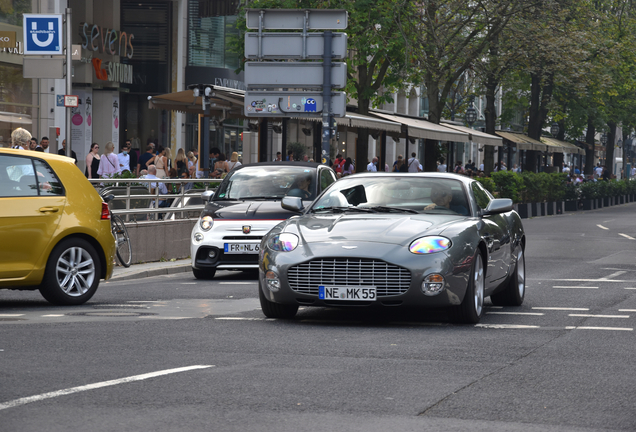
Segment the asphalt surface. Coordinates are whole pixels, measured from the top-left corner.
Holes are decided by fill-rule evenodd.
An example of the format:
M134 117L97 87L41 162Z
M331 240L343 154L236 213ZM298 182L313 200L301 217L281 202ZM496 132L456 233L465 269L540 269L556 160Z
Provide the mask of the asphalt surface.
M528 287L525 304L517 308L495 308L487 301L486 314L479 325L453 325L442 312L395 309L383 311L302 308L295 320L267 320L259 309L255 274L222 272L212 281L197 281L181 262L164 264L166 274L150 277L148 269L118 270L118 278L102 284L92 301L80 307L49 306L36 292L0 292L0 431L134 430L277 431L459 431L548 431L636 430L636 376L634 372L636 309L636 203L599 210L525 220Z

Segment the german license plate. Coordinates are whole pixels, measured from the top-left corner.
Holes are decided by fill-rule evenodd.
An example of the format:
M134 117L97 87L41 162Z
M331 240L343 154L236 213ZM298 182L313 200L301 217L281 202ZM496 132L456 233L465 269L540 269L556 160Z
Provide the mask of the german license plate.
M224 254L258 254L259 252L260 244L256 243L224 243Z
M326 300L348 300L371 301L376 301L376 287L333 287L319 286L319 299Z

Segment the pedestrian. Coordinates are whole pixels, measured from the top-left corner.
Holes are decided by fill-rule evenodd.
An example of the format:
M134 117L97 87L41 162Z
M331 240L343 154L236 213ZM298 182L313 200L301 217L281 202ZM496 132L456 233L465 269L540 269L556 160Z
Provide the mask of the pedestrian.
M225 154L219 153L211 174L211 178L215 178L220 179L225 178L229 170L229 167L226 158Z
M11 134L11 140L12 148L16 149L29 150L29 147L31 138L31 134L26 130L22 128L16 128Z
M131 173L135 173L139 156L138 151L137 149L132 148L132 143L130 139L126 139L125 144L128 148L128 153L130 157L130 159L129 164Z
M137 166L136 171L136 175L139 176L141 171L147 171L148 167L148 162L155 157L153 152L154 148L150 143L146 147L146 152L139 157Z
M371 162L367 165L367 171L372 172L377 172L377 166L378 158L376 157L374 157Z
M344 162L342 172L342 177L347 176L353 173L355 168L352 160L351 157L347 157Z
M155 194L157 191L157 187L160 195L167 195L168 193L167 187L165 183L161 182L149 182L149 188L150 194ZM155 174L157 173L156 166L152 164L148 166L148 173L145 175L145 179L159 180L159 177ZM168 201L164 200L159 200L158 207L161 208L168 207ZM151 207L154 207L154 201L151 202ZM162 215L160 214L158 219L162 219Z
M175 167L179 176L184 173L188 173L188 160L186 156L185 152L183 148L179 148L175 159Z
M234 168L239 167L242 165L241 162L238 161L238 154L237 152L233 152L230 159L230 162L227 163L228 167L228 172L233 170Z
M88 179L95 179L99 178L98 170L100 161L99 148L99 143L91 143L90 151L87 155L85 160L86 164L85 175Z
M188 169L193 166L196 166L198 160L193 151L189 151L187 154L188 162Z
M58 150L58 155L66 156L66 140L65 138L62 142L62 148ZM76 166L78 161L77 159L77 156L75 152L76 151L71 150L71 158L74 159Z
M168 163L166 155L166 149L161 146L157 146L158 154L154 156L147 162L147 165L151 164L155 165L156 173L157 178L165 178L166 176L167 163Z
M341 154L337 154L336 158L334 161L332 167L338 176L339 173L341 177L342 173L342 172L345 161Z
M308 155L303 155L303 162L309 162L309 158Z
M293 161L294 159L293 154L293 150L288 150L287 153L286 160L289 161Z
M282 161L282 154L280 151L276 153L276 158L273 160L277 162L279 161Z
M173 166L173 156L172 151L170 147L165 147L165 151L164 155L166 159L165 161L166 163L164 169L165 172L169 172L169 171Z
M47 152L48 152L49 146L49 138L47 137L43 137L40 142L40 147L42 150L40 151Z
M462 166L462 162L461 161L457 161L455 165L454 172L458 174L464 174L464 170Z
M447 170L447 166L444 162L444 159L442 158L441 157L439 165L437 167L437 171L440 172L446 172Z
M114 152L115 143L108 141L105 146L105 151L100 160L100 161L97 173L101 178L112 178L116 174L120 173L122 171L119 167L119 161L117 156Z
M38 145L37 138L34 138L32 137L29 144L29 150L34 151L43 151L42 149L38 150Z
M211 176L213 172L213 168L219 157L220 153L220 149L216 147L214 147L210 149L209 156L209 162L210 176Z
M126 143L122 146L121 152L117 155L119 166L121 172L126 171L127 171L131 172L130 165L130 157L129 153L130 149Z
M398 155L397 161L395 162L393 171L396 172L408 172L408 167L406 161L404 160L402 155Z
M603 180L609 180L611 177L611 175L609 171L606 166L602 166L602 172L601 176Z
M411 156L412 156L408 161L408 172L412 172L413 173L421 171L420 168L420 163L418 159L416 159L416 153L412 152Z

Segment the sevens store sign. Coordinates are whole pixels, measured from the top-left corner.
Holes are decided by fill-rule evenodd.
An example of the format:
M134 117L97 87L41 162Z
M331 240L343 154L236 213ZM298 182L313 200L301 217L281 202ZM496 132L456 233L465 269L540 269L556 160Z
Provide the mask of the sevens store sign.
M62 30L62 15L55 14L51 15L41 14L23 14L23 21L24 55L63 55Z

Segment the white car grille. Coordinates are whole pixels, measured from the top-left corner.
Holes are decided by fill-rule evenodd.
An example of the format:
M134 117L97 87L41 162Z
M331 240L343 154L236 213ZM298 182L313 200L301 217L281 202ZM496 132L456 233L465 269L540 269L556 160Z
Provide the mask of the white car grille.
M350 286L373 286L377 288L377 297L393 296L403 294L407 291L410 285L411 277L410 271L399 266L387 263L381 260L354 258L329 258L314 260L291 267L287 275L289 284L292 290L304 294L318 295L319 286L333 286L337 287Z

